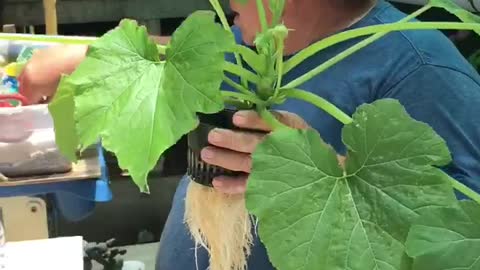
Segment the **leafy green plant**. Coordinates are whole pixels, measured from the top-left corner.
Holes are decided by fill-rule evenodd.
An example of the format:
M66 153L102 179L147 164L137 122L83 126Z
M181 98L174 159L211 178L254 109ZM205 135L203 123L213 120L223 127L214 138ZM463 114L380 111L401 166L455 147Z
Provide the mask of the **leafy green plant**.
M165 46L154 44L144 27L131 20L123 20L119 26L95 41L56 37L57 42L91 44L87 58L72 75L64 76L49 108L54 119L58 145L65 155L74 160L76 151L82 150L101 139L104 147L117 155L120 167L127 169L142 192L148 192L147 176L163 152L198 125L197 113L213 114L222 111L226 105L254 109L275 129L258 147L253 156L253 169L249 179L246 197L247 208L259 221L259 234L268 251L271 262L279 269L480 269L480 237L478 230L480 219L480 195L444 173L439 167L450 164L451 157L445 142L430 126L412 119L397 100L384 99L360 106L352 116L347 115L328 101L301 89L302 84L392 31L428 29L452 29L480 31L479 18L447 0L435 0L398 22L349 30L324 39L304 49L284 63L284 42L289 30L280 22L285 1L270 0L269 7L274 16L272 22L267 21L262 0L256 0L263 29L256 38L256 51L236 44L218 0L210 0L223 25L215 24L213 12L194 12L175 32L170 43ZM294 130L276 121L269 108L288 99L299 99L315 105L343 123L342 139L348 149L345 164L339 166L335 152L324 143L319 134L312 130ZM366 36L363 40L287 84L283 84L282 76L316 53L343 41ZM458 16L463 22L420 22L412 20L432 7L443 8ZM4 39L50 40L50 37L0 35ZM460 202L456 199L454 189L472 198L473 202ZM224 60L225 53L233 53L237 62L231 63ZM238 91L221 91L222 81ZM240 83L236 83L228 75L241 77ZM253 71L245 69L242 59Z

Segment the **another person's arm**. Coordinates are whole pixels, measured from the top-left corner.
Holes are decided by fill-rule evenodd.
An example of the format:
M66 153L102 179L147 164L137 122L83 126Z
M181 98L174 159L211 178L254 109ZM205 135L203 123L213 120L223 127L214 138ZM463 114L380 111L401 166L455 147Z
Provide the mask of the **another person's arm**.
M72 73L85 57L88 47L84 45L61 45L39 50L34 55L25 67L23 72L19 77L20 89L20 93L26 97L32 105L41 102L44 97L50 98L54 95L62 74L68 74ZM167 44L171 38L164 36L151 36L158 44Z
M32 105L41 102L43 97L49 97L53 96L57 87L62 74L69 74L74 71L77 66L85 57L87 46L77 45L70 45L66 46L56 46L39 50L34 54L19 77L20 93L26 97Z

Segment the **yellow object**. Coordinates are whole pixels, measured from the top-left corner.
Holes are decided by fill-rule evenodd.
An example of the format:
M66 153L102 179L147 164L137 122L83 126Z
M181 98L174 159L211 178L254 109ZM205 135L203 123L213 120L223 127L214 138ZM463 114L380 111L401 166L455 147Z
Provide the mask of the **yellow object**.
M17 77L19 72L19 70L18 66L16 62L14 62L9 64L3 69L5 70L5 74L10 77Z

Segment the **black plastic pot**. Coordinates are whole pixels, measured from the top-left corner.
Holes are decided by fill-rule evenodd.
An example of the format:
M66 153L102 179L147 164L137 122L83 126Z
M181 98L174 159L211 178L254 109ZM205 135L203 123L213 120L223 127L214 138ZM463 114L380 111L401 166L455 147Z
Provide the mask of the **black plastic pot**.
M229 176L237 176L243 173L232 171L206 163L201 159L200 153L203 148L209 146L208 139L208 135L211 130L215 128L238 129L238 127L235 127L232 121L233 115L237 111L227 109L215 114L198 114L200 122L199 126L194 130L188 134L188 154L187 161L188 165L187 170L187 175L194 181L206 186L212 187L212 181L214 177L222 175Z

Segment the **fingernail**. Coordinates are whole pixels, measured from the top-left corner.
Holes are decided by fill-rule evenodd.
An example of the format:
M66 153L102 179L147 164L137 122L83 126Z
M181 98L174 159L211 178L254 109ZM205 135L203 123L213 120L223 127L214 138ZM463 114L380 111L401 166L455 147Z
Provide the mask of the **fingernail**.
M208 136L208 139L210 143L217 143L221 142L222 138L222 134L220 130L219 129L215 129L211 131Z
M247 116L248 112L244 111L240 111L234 114L233 121L235 125L241 125L246 124L247 120Z
M212 159L214 155L214 152L212 150L208 149L203 149L201 152L202 159Z

